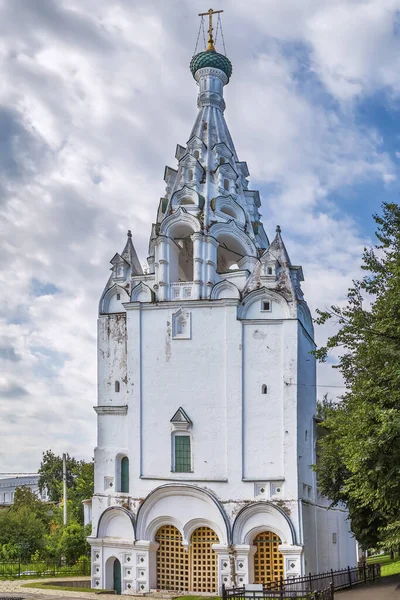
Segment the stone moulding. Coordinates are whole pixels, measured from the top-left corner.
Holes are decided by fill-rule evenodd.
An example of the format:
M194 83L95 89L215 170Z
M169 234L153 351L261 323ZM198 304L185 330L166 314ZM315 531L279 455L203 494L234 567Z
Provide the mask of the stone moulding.
M93 407L96 413L99 415L111 414L116 415L126 415L128 411L128 405L121 405L117 406L97 406Z

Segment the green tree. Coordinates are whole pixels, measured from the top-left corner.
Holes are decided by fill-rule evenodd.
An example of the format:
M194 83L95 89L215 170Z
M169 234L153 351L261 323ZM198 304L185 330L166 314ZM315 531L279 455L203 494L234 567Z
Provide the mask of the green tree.
M366 547L385 542L391 536L394 540L400 528L399 518L400 510L400 206L384 203L382 216L375 215L378 243L375 248L364 251L362 269L368 273L362 280L354 281L348 292L347 305L343 308L333 306L328 310L318 312L317 324L323 324L330 319L335 319L339 326L338 332L329 339L326 346L316 352L316 357L323 361L331 349L338 347L341 353L337 367L341 370L348 390L337 405L328 407L325 412L323 426L326 433L319 442L319 456L316 468L321 492L331 498L333 503L345 502L349 509L353 530L360 542Z
M12 508L0 511L0 546L2 549L2 554L8 554L10 559L15 559L17 554L24 560L29 560L32 554L37 550L41 551L43 547L47 529L41 518L40 518L26 506L20 506L17 511Z
M42 492L46 489L50 500L56 502L60 502L62 498L63 476L63 465L62 456L55 455L51 449L43 453L43 457L38 472L40 476L39 478L38 485L41 492ZM73 457L68 454L66 455L67 477L67 489L74 489L75 485L74 477L75 471L78 461Z
M77 522L83 525L83 509L82 500L93 497L94 475L94 466L93 461L89 462L82 460L78 460L68 454L66 457L67 479L67 490L69 519ZM51 450L47 450L43 455L42 461L39 470L39 490L47 489L50 500L57 502L62 500L63 477L62 456L55 455Z
M88 555L89 550L89 545L86 541L86 532L84 526L77 523L72 523L63 528L59 541L58 548L61 555L64 556L68 564L74 564L80 557Z

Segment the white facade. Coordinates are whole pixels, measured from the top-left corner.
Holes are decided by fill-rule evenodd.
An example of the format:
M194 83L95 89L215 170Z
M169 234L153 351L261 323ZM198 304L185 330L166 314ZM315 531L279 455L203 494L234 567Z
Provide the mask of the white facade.
M188 557L193 550L193 536L199 527L208 527L216 535L212 547L217 566L217 587L252 583L260 577L255 538L265 530L277 536L284 577L355 564L355 549L344 510L327 510L328 503L317 495L315 476L309 466L315 461L315 438L316 372L312 320L300 287L302 268L291 264L278 227L271 245L261 224L259 193L248 189L247 163L239 161L224 118L223 86L229 82L227 72L209 65L193 72L199 87L197 118L186 147L176 147L177 169L165 167L166 192L160 203L149 246L148 273L143 273L129 234L124 251L112 259L113 270L100 302L98 339L98 439L95 451L95 491L92 507L92 587L113 588L115 558L120 562L122 593L133 594L159 588L164 576L160 564L160 526L175 526ZM187 588L198 592L194 578L189 572Z
M14 503L14 497L16 489L23 486L28 487L40 500L47 501L47 495L45 491L41 493L38 486L39 474L35 473L0 473L0 505L10 505Z

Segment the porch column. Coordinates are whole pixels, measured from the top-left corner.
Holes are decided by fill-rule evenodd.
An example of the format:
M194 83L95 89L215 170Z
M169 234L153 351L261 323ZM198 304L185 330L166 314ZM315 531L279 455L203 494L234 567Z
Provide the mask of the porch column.
M236 586L240 587L244 585L254 583L254 554L256 553L257 547L253 545L246 545L235 545L235 551L236 555L235 562L236 582Z
M234 582L232 576L232 568L229 550L229 546L224 544L213 544L212 549L217 555L218 590L218 594L222 594L222 587L223 583L226 587L234 587Z
M284 560L284 578L293 577L299 577L302 575L301 560L301 555L303 551L303 546L297 545L284 545L282 544L278 546L278 550L283 554Z

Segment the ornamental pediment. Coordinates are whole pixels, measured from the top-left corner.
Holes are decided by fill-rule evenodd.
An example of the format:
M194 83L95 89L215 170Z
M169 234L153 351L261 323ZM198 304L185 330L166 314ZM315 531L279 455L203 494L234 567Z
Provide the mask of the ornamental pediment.
M223 142L219 142L212 147L213 151L228 159L232 158L233 157L233 153L227 145Z
M121 266L121 265L129 267L130 266L128 262L118 253L117 252L111 260L110 263L115 266Z
M218 165L214 172L216 174L220 173L225 177L237 179L238 175L237 173L229 163L224 163Z
M199 149L197 150L204 149L204 151L207 147L205 143L197 136L193 135L189 140L187 143L187 147L191 149Z
M198 168L204 171L203 167L200 163L191 153L187 152L181 159L180 161L180 165L182 166L194 168Z

